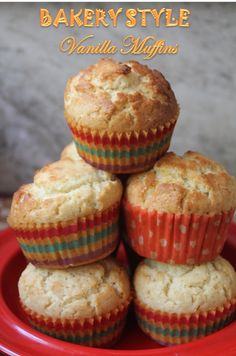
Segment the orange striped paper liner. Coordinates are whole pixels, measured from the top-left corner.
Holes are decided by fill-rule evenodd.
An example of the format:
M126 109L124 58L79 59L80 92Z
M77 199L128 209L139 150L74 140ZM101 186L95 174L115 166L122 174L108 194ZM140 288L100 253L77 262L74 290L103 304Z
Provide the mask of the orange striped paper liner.
M179 313L181 314L163 312L158 310L154 310L141 302L136 298L134 302L137 321L139 326L143 332L156 341L162 344L169 345L181 344L201 338L223 328L235 319L236 305L236 298L233 298L223 305L212 310L192 313Z
M21 226L14 229L16 234L17 239L24 254L28 262L38 266L50 268L64 268L77 266L97 261L111 254L117 246L119 239L118 223L119 211L119 204L115 204L107 209L85 217L81 217L69 221L47 224L33 224L26 226Z
M146 170L152 167L158 158L165 154L169 147L171 139L179 113L178 111L177 115L162 126L147 130L133 131L121 133L95 130L79 126L75 120L67 115L66 119L71 132L79 154L85 161L96 168L118 174L125 174L139 172Z
M38 314L25 306L21 300L20 302L24 313L27 319L32 326L43 333L62 340L92 347L107 347L112 345L118 341L121 336L123 330L126 322L126 318L128 311L129 305L132 299L131 295L128 300L113 310L100 316L88 318L67 319L53 318Z

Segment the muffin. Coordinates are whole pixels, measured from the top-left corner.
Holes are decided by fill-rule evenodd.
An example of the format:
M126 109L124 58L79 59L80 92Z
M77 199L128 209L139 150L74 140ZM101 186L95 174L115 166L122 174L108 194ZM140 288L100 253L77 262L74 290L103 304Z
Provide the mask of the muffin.
M36 172L33 183L24 185L14 194L11 208L8 219L8 223L15 231L17 239L28 262L50 268L62 268L89 263L105 257L114 251L118 243L118 228L119 206L122 193L122 186L119 179L107 172L96 170L81 159L74 161L67 158L48 165Z
M222 328L231 322L235 316L236 304L236 274L233 268L228 261L219 256L214 261L198 266L176 265L172 265L146 259L138 267L135 273L134 279L135 297L135 309L138 323L141 329L153 339L160 343L169 345L185 343L202 337L212 333Z
M64 97L65 109L65 117L73 136L78 152L83 159L96 168L115 173L129 173L141 171L152 167L158 157L162 156L168 149L175 124L179 114L179 108L174 94L169 84L161 73L137 62L133 61L122 63L106 58L89 67L70 79L67 84Z
M66 146L61 153L61 155L60 159L62 160L67 159L71 159L69 160L75 161L82 160L82 159L78 153L74 142L72 142Z
M128 238L130 245L139 255L167 263L186 264L190 265L204 263L212 260L221 252L227 236L227 232L236 206L236 180L227 173L223 166L205 157L199 153L188 151L182 157L172 153L168 153L157 162L152 169L146 172L132 176L128 181L123 205Z
M115 343L119 338L122 332L125 322L127 312L131 297L129 281L126 271L112 258L107 258L88 265L65 269L66 270L54 270L46 268L42 268L29 264L23 272L19 280L18 286L21 305L29 321L33 327L46 334L63 340L85 345L101 347L108 346Z

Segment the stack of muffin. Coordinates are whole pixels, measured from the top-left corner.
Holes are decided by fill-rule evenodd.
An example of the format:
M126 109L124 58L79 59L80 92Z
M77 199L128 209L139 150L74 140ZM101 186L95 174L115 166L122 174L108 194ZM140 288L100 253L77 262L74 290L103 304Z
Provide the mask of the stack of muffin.
M135 309L139 326L155 340L167 344L181 343L209 334L230 322L236 309L236 275L229 263L217 255L221 252L236 204L236 184L234 178L229 176L222 166L196 153L188 152L181 158L172 153L165 154L169 147L172 133L179 114L179 108L170 86L161 73L133 61L121 64L109 59L104 59L82 71L68 81L65 93L65 116L76 145L69 145L62 153L60 160L43 168L36 173L33 183L21 187L14 195L8 222L14 229L23 252L29 263L19 281L19 291L21 304L32 325L45 333L66 340L92 346L107 346L117 341L123 329L131 295L127 273L110 255L118 244L118 222L122 192L122 183L114 174L125 174L138 173L128 179L122 204L129 245L139 255L147 258L137 268L134 279L135 299Z
M232 266L224 259L218 256L223 248L236 203L236 186L235 179L227 174L222 166L197 153L187 152L181 157L169 152L156 163L151 170L130 177L128 181L123 202L129 243L136 253L147 258L139 264L134 276L135 300L135 307L138 324L145 333L162 344L169 345L184 343L209 334L227 325L234 318L236 306L236 275Z

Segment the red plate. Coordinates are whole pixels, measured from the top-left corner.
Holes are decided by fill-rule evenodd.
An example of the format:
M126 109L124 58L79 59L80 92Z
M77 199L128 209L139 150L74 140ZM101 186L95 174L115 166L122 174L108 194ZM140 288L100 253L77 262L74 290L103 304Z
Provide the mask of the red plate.
M189 355L193 356L206 355L236 355L236 321L225 328L209 336L197 341L182 345L169 347L163 347L146 337L139 329L131 312L128 323L121 340L114 349L101 349L86 347L58 340L43 334L31 328L28 324L21 312L18 299L17 283L20 275L26 264L25 260L15 239L13 232L10 229L0 233L0 250L1 254L0 261L0 351L4 352L9 355L32 356L50 356L81 355L85 356L98 355L114 355L118 356L146 355L169 355L182 356ZM223 254L236 268L236 225L232 224L230 229L229 238L224 250Z

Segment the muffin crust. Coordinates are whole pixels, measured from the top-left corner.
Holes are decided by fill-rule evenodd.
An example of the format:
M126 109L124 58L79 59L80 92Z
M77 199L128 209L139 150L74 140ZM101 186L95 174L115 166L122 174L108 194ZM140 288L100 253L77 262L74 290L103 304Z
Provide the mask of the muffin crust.
M188 151L182 156L178 156L174 153L170 152L160 159L156 163L152 169L146 172L132 176L128 180L126 192L126 198L132 205L139 206L146 209L179 214L214 214L236 208L236 183L235 178L229 175L223 166L205 157L199 153Z
M215 260L198 266L174 265L167 264L147 259L140 263L135 273L134 280L134 286L137 299L147 306L155 310L173 313L191 313L212 310L219 306L223 305L228 301L236 297L236 274L233 268L228 261L219 256Z
M76 149L75 143L73 142L72 142L69 144L62 150L60 158L62 160L67 159L71 159L69 160L75 161L82 160L82 159L78 153Z
M75 121L77 127L81 127L103 131L114 132L124 132L146 130L163 126L177 119L179 111L175 96L169 84L161 73L135 61L130 61L123 63L116 62L112 59L107 58L100 60L95 64L82 71L77 75L68 80L64 96L65 108L65 115L68 122Z
M119 202L122 194L122 185L118 178L109 173L95 169L82 160L74 161L70 159L64 159L45 166L36 172L33 183L24 185L14 194L8 222L11 227L20 228L27 224L38 224L62 222L76 218L90 215L106 209Z
M39 268L29 264L23 272L18 283L20 299L24 306L41 315L54 318L71 319L95 317L108 313L127 301L130 296L130 286L128 276L125 270L112 258L107 258L85 266L76 267L63 270L54 270L43 268Z

